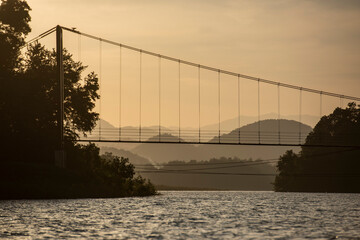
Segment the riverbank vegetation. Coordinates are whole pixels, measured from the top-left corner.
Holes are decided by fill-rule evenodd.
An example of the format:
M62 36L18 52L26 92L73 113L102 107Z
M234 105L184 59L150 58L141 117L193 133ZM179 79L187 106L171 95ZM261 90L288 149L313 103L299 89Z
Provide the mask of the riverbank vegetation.
M336 108L333 113L327 116L323 116L314 129L307 137L305 145L299 154L289 151L282 155L277 165L278 174L275 179L274 186L275 191L308 192L360 192L360 147L339 147L335 145L348 146L360 146L360 107L354 103L350 103L346 109ZM335 147L311 147L306 145L332 145Z
M263 160L241 159L237 157L228 158L223 157L219 158L213 158L209 160L171 161L157 166L156 168L151 165L140 165L138 169L142 175L148 178L162 190L215 190L233 190L256 191L268 191L272 190L272 183L274 180L276 171L274 166L275 161Z
M2 141L0 148L1 181L0 186L1 198L5 199L18 198L61 198L146 196L156 194L154 186L148 181L139 176L135 176L134 167L127 159L113 156L109 154L100 156L99 150L94 144L84 145L77 144L77 140L81 134L85 135L93 129L100 117L94 110L96 100L101 97L98 93L99 87L97 73L91 72L83 77L86 66L73 60L71 53L64 49L64 135L67 164L61 163L61 168L54 166L55 151L59 149L59 140L60 136L58 116L59 104L59 86L56 75L56 51L47 49L39 43L25 46L25 38L31 30L29 23L31 18L29 13L31 9L25 0L2 0L0 7L0 129ZM25 49L25 54L20 53Z
M86 146L79 145L75 146L76 150L69 151L68 166L65 168L59 168L51 164L44 163L33 161L15 161L12 159L9 161L0 161L0 181L1 199L24 199L75 198L92 198L142 196L147 196L156 194L155 187L147 180L138 175L136 177L134 166L130 164L128 159L116 157L109 154L99 156L99 150L93 143Z

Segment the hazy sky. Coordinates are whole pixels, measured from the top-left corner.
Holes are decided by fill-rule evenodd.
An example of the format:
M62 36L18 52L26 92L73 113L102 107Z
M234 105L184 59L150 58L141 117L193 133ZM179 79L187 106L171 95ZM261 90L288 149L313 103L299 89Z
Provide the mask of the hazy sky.
M170 1L160 0L156 1L110 0L27 0L32 9L32 32L30 38L58 24L76 28L81 31L126 44L171 56L227 70L281 82L354 96L360 96L360 0L343 0L311 1L279 0L275 1L259 0L246 1L238 0L204 0L192 1L188 0ZM184 93L187 87L193 91L194 98L183 96L184 111L189 107L188 115L193 117L194 123L185 116L184 125L196 125L196 112L197 74L196 70L189 70L188 77L184 72ZM207 89L206 84L202 86L201 125L215 123L218 118L216 112L211 116L206 113L211 111L211 106L216 104L217 92L215 88L216 75L208 78L214 78L214 86ZM163 103L162 118L167 125L178 125L178 117L176 111L170 113L177 105L177 101L175 85L166 87L162 85L163 97L170 100ZM237 116L236 91L229 94L236 86L236 80L229 79L232 83L222 87L222 120ZM144 118L151 116L144 125L156 124L158 117L158 100L152 98L144 93ZM261 103L262 113L277 112L275 89L268 90L265 86L262 90L264 97ZM81 58L90 67L97 62L94 54L98 52L96 43L88 43L83 38ZM314 103L319 97L305 97L303 113L317 115L319 103ZM119 113L109 107L104 98L103 108L104 118L116 125ZM108 49L104 46L104 64L108 61L110 67L119 54L117 49ZM67 43L71 43L74 50L74 56L78 57L78 38L73 36L68 38ZM117 78L118 70L102 70L104 79ZM138 114L127 112L124 106L124 115L133 115L123 122L126 126L138 119ZM258 111L253 107L246 108L247 104L241 108L244 115L255 115ZM116 93L109 90L107 101L114 104ZM285 101L282 105L283 112L296 107ZM250 85L243 93L245 97L253 89ZM128 91L138 88L129 84ZM289 115L296 114L299 110L289 111ZM114 89L115 85L108 84L108 89ZM186 79L194 85L186 86ZM161 79L166 82L166 72ZM148 66L156 66L156 60ZM255 90L248 99L257 94ZM207 78L205 71L201 78ZM275 107L268 107L270 101ZM85 56L91 56L92 60L88 60ZM299 101L296 94L294 102ZM339 101L334 99L333 105ZM167 108L170 114L165 114ZM152 107L145 105L152 103ZM153 94L157 91L154 87Z

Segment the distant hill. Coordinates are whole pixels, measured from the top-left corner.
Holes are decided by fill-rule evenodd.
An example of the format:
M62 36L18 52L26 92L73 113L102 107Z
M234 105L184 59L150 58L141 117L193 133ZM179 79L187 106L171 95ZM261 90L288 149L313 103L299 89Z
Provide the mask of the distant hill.
M116 156L128 158L131 164L132 163L134 165L147 165L147 164L151 165L153 164L150 160L143 157L137 155L129 151L124 150L111 147L105 147L105 146L100 148L100 153L103 154L107 152L111 153Z
M233 190L258 190L256 191L272 190L273 188L272 182L274 182L275 167L270 164L261 164L264 162L258 161L241 160L237 158L220 158L207 161L175 162L167 163L164 168L147 173L140 173L143 176L152 180L150 181L157 185L166 185L168 189L186 188ZM259 174L257 175L245 175L247 174ZM168 173L164 173L164 171L168 171ZM263 174L271 174L269 175L261 175Z
M206 160L211 158L211 155L204 155L202 151L195 146L190 144L170 144L148 143L144 143L146 144L141 144L133 149L131 151L137 154L145 157L157 163L163 163L168 162L174 160L190 160L194 159L201 160ZM165 140L171 142L178 142L184 140L169 134L164 134L160 136L162 140ZM158 141L159 136L155 136L149 139L151 141Z
M303 124L293 120L287 120L283 119L279 120L275 119L269 119L265 120L246 125L240 128L234 130L227 134L223 134L219 137L215 137L209 142L236 143L240 142L243 143L258 143L275 144L279 143L295 144L304 143L306 136L313 130L310 126Z
M141 173L142 176L148 178L156 185L165 185L168 189L184 188L242 190L272 190L274 178L271 174L275 173L275 163L279 156L289 149L293 149L296 153L301 148L295 147L257 146L231 145L203 145L181 144L155 144L139 144L129 151L103 146L101 148L101 152L111 152L115 155L129 158L131 163L135 165L145 165L150 163L159 167L159 164L165 166L164 168L157 170L153 167L147 167L141 166L134 168L137 172L145 169L149 169L155 172ZM279 122L281 131L280 138L283 142L291 140L298 144L299 138L299 129L301 129L301 136L303 140L311 130L311 127L292 120L269 120L260 121L261 138L261 142L270 143L278 143L278 130ZM222 142L238 143L240 133L240 141L244 142L249 141L258 141L258 133L259 121L234 130L229 133L221 135L220 140ZM171 170L190 170L194 169L191 160L203 161L201 167L211 167L207 170L197 170L201 173L161 173L156 171ZM161 140L175 143L184 140L170 134L157 135L148 139L151 141L156 141ZM217 158L219 162L244 161L241 164L237 163L225 168L212 168L214 162L213 158ZM184 161L190 164L183 166L176 166L176 163L167 163L176 160ZM266 164L259 164L255 159L264 159L262 160L275 159ZM241 175L241 173L255 173L260 175L253 176ZM214 137L209 142L218 142L220 138ZM238 160L243 159L253 159L255 160ZM200 166L195 166L196 170ZM270 174L265 176L260 174ZM240 166L245 164L249 166ZM203 175L204 171L208 172Z
M88 139L99 139L99 127L101 122L101 134L103 139L114 140L119 140L119 130L118 126L114 126L104 119L100 119L90 135L88 135ZM121 140L139 140L139 128L136 126L123 126L121 129ZM207 125L201 127L202 131L209 131L207 134L202 136L203 141L210 140L217 135L219 123ZM141 130L142 140L146 140L154 136L159 135L159 126L143 126ZM232 119L225 120L220 123L222 131L222 133L229 133L238 127L238 118L234 118ZM302 123L311 127L315 126L319 119L319 117L308 115L302 115ZM177 137L178 133L177 126L167 127L161 126L161 134L171 134ZM257 117L253 116L241 116L241 127L251 124L257 121ZM187 141L197 141L197 134L186 134L180 137ZM260 119L277 119L277 114L273 113L260 115ZM129 150L139 145L136 143L129 144L124 144L121 148ZM299 117L294 115L288 116L281 116L282 119L292 120L296 121ZM197 132L197 129L193 128L182 128L181 130L185 132ZM105 146L117 147L118 144L105 144ZM104 144L98 144L103 147Z
M138 126L122 126L120 130L122 131L119 131L119 127L117 125L116 127L107 121L103 119L99 119L101 120L97 121L96 125L91 134L92 137L97 138L98 138L99 134L99 129L101 125L101 136L105 138L110 138L119 139L119 135L121 132L121 138L127 140L137 140L138 138L139 130ZM154 136L159 134L159 126L144 126L141 128L141 132L143 139L146 139ZM171 130L165 127L161 126L161 131L165 133L171 132L169 131Z
M223 131L228 131L228 132L236 128L237 128L239 119L236 117L237 118L228 119L223 121L222 120L220 124ZM301 117L302 123L303 123L310 126L310 127L314 127L320 119L318 116L308 115L302 115ZM241 115L240 117L241 121L241 127L255 122L258 120L258 116L245 116ZM267 119L277 119L279 114L275 113L269 113L260 116L261 121L262 120ZM297 121L300 117L297 115L280 115L280 119L284 119ZM206 125L202 127L203 129L212 130L217 130L218 128L218 123L214 124Z
M182 160L186 161L194 159L199 160L207 160L212 158L229 157L233 157L259 159L264 159L277 158L287 150L292 149L297 152L301 149L297 147L257 146L231 145L204 145L170 144L141 144L130 151L159 163L163 163L175 160ZM280 120L281 133L280 138L282 139L283 143L290 140L294 143L298 143L299 139L298 134L299 130L299 126L301 126L301 136L304 139L312 129L311 127L292 120ZM261 137L262 141L267 143L272 142L277 143L278 137L277 128L278 130L278 120L264 120L259 122L262 133ZM240 131L243 135L242 140L251 140L254 142L258 142L258 122L256 122L242 127L241 126ZM220 136L221 141L229 141L238 142L238 137L239 129L236 129L228 134L224 134ZM179 142L178 138L174 136L164 135L163 138L173 139L170 141ZM273 134L271 139L266 140L266 134L270 133ZM217 136L209 141L219 141ZM154 139L158 139L159 136L155 136Z

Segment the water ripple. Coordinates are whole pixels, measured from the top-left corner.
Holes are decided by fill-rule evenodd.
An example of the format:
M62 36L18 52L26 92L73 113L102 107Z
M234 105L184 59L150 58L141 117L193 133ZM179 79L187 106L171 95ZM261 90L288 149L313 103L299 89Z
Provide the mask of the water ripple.
M193 238L200 239L276 239L299 238L326 239L360 239L360 194L330 194L255 192L171 192L164 192L159 196L144 198L98 199L56 200L32 200L0 201L0 238L18 239L27 238L80 238L95 239L99 238L110 239L183 239Z

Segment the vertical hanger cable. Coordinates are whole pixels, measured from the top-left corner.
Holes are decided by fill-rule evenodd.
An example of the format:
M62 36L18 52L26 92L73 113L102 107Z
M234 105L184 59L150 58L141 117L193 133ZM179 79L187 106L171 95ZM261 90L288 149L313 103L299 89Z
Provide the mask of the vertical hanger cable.
M102 39L100 39L99 42L99 91L100 95L99 104L99 142L101 139L102 130L101 127L101 114L102 94L101 79L102 81Z
M302 88L300 88L299 93L299 146L301 143L301 131L302 123L301 124L302 117L301 119L302 115Z
M240 129L241 123L241 119L240 112L241 114L240 110L241 111L240 107L241 109L240 104L241 104L240 99L240 77L238 74L238 142L240 145L241 141L241 134Z
M158 71L159 79L159 91L158 89L159 95L159 124L158 128L159 136L159 141L161 141L161 57L159 54L158 62L158 66L159 70L158 68L159 73Z
M201 140L201 93L200 76L200 65L198 65L198 106L199 104L198 111L199 109L198 116L199 121L198 124L198 141L200 144Z
M179 137L178 141L181 142L181 63L179 59L178 62L178 99L178 108L179 114L178 124L179 122L178 131L178 137Z
M141 133L142 135L141 128L141 121L142 113L141 115L142 109L142 52L140 49L139 60L139 140L141 143Z
M277 88L278 92L277 90L278 98L278 144L281 144L281 121L280 117L281 119L280 110L280 83L278 83Z
M119 51L119 141L121 141L121 129L122 125L121 120L122 114L121 116L122 104L122 48L120 44Z
M260 79L258 79L258 141L259 145L261 143L260 134Z
M221 88L220 81L220 68L218 71L218 140L220 144L221 140L221 97L220 93L221 95L220 86Z

